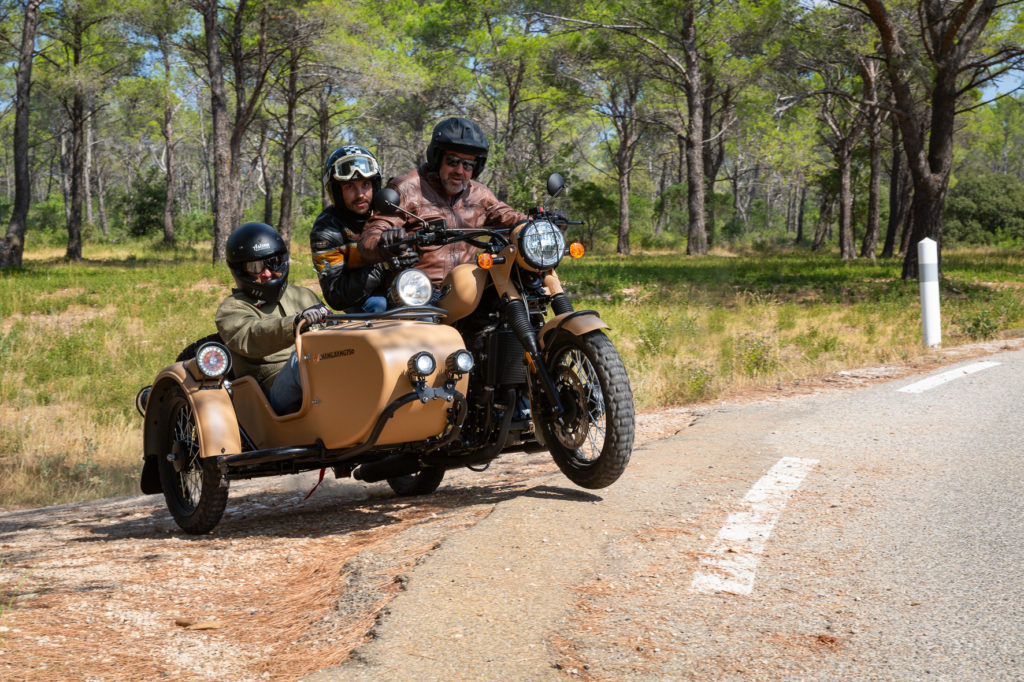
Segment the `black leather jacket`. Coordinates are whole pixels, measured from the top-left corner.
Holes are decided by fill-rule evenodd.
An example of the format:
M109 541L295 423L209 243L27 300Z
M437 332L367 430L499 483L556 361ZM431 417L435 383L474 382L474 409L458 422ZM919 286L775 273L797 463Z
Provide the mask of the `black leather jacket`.
M332 309L358 313L359 307L370 295L386 295L382 285L383 266L379 264L364 264L355 246L368 216L358 216L347 210L338 211L332 206L320 212L309 235L314 265L325 300Z

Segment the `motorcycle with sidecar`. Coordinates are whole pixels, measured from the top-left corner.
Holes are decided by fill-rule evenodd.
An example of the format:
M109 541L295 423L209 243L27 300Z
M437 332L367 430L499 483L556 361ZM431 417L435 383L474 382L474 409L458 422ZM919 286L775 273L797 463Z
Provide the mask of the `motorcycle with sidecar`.
M136 406L145 419L142 492L163 494L170 512L181 529L194 535L211 531L222 518L232 480L332 469L335 476L370 482L386 481L398 495L421 495L436 491L448 469L467 467L480 471L504 453L548 450L564 475L581 487L597 490L619 479L630 459L634 432L634 405L628 377L618 352L603 331L609 327L593 310L574 310L555 271L564 256L582 257L581 244L567 245L562 226L538 206L528 220L510 229L455 230L411 216L421 223L404 242L422 247L465 241L479 249L476 263L457 265L442 282L439 300L422 270L397 267L389 293L393 307L381 313L331 315L313 330L299 324L295 339L303 396L298 412L277 415L255 379L231 374L231 353L214 334L190 345L137 394ZM385 187L374 200L378 211L403 211L398 193ZM549 195L557 197L566 186L560 174L548 178Z

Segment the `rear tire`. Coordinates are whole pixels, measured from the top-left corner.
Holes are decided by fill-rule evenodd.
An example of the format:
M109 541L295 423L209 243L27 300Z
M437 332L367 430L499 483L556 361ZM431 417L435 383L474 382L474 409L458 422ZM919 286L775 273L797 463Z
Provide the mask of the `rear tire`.
M206 534L220 522L227 502L229 482L222 477L214 459L200 457L198 428L191 404L181 389L176 386L163 395L161 410L164 421L162 425L162 447L157 456L160 480L168 510L181 529L190 534ZM168 455L173 455L174 461L168 460Z
M555 339L546 355L548 367L565 411L560 424L553 421L549 413L539 420L545 442L559 468L574 483L589 490L607 487L619 478L628 464L632 450L635 426L633 398L626 370L618 353L611 341L599 330L580 336L564 334Z
M388 478L387 483L398 496L412 496L430 494L437 490L444 477L446 469L439 467L427 467L414 474Z

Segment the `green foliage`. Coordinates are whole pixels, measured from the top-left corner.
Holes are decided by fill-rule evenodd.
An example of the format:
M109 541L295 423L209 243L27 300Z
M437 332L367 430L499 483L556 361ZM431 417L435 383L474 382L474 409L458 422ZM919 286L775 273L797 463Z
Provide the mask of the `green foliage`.
M947 198L944 236L951 241L972 244L994 243L999 239L1024 239L1024 182L1013 175L983 170L969 169L957 176L957 182L950 190Z
M167 185L165 176L154 165L136 176L127 192L119 197L116 203L123 212L123 218L128 234L135 237L144 237L163 230L163 216Z

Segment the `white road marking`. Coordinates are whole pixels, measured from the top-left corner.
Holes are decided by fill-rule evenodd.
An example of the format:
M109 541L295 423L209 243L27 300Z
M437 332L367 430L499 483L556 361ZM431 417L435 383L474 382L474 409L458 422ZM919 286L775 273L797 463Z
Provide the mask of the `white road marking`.
M992 361L984 361L951 370L925 379L904 387L897 389L898 392L911 393L921 393L930 389L962 377L991 367L997 366L1001 363Z
M740 503L740 509L732 513L706 553L701 558L701 568L691 583L691 590L698 592L723 592L744 595L752 593L757 567L772 530L790 497L819 460L787 457L780 460L752 488Z

